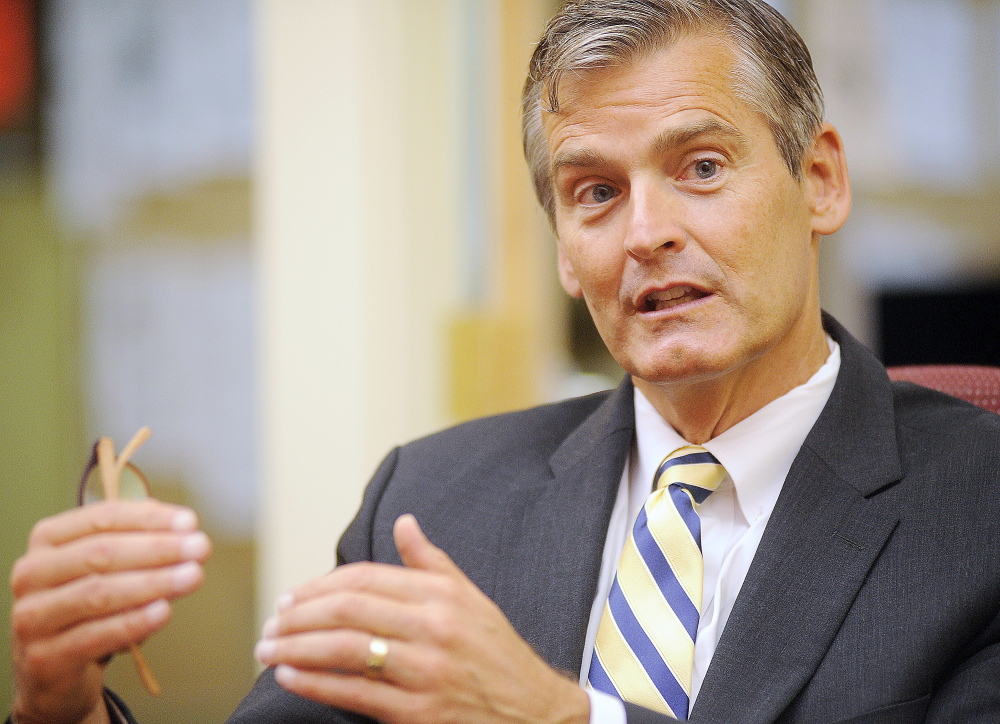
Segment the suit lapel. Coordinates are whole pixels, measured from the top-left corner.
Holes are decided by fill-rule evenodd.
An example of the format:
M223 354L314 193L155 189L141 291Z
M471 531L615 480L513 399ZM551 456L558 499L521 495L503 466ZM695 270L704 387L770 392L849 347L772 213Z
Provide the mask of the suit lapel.
M631 383L626 379L597 410L567 437L550 458L551 478L530 482L521 492L520 516L505 543L505 556L500 560L495 599L521 634L549 663L576 676L581 661L591 606L595 594L609 519L634 432L634 419Z
M891 386L879 362L832 319L826 319L828 330L841 344L842 367L831 398L792 465L760 545L713 658L692 713L691 722L718 721L763 724L776 720L807 682L823 658L875 560L895 528L899 517L883 506L877 493L902 477L896 443Z

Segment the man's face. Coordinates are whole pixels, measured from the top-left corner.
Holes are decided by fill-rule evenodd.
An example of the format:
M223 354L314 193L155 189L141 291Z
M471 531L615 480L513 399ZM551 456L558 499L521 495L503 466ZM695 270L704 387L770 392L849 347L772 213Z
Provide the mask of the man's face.
M727 41L706 35L691 35L629 67L566 76L559 89L560 113L546 114L545 129L552 161L561 280L568 293L585 298L599 331L614 357L634 377L652 384L708 380L741 368L752 361L777 364L814 342L819 319L816 286L817 247L805 184L796 180L783 161L764 117L734 95L731 78L736 55Z

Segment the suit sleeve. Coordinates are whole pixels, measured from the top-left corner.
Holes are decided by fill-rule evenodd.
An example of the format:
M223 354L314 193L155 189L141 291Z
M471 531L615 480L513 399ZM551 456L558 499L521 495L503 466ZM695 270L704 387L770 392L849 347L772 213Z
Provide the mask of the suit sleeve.
M1000 610L970 648L971 652L933 694L924 724L949 724L956 721L965 724L989 724L1000 721Z
M109 689L105 689L104 694L104 699L112 724L138 724L129 709L117 695ZM5 724L14 724L12 715L9 715Z

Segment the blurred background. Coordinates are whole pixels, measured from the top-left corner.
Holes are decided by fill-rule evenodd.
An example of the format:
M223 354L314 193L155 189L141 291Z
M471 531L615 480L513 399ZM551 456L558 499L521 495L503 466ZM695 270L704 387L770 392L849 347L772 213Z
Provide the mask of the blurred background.
M329 569L338 536L354 513L368 476L390 447L462 419L612 386L619 376L580 306L564 298L555 279L553 240L530 192L520 151L518 99L528 55L556 0L0 0L0 511L0 557L5 571L22 552L33 521L69 506L92 440L103 433L121 445L144 423L154 434L136 458L161 497L195 506L216 545L204 590L177 605L173 624L143 648L166 693L156 701L145 695L126 656L110 664L111 679L146 724L223 721L253 681L255 634L278 592ZM823 304L889 362L1000 363L1000 0L786 0L776 3L810 43L833 121L845 136L857 202L848 226L824 243ZM10 663L0 656L0 705L10 701ZM8 637L10 594L0 593L1 631Z

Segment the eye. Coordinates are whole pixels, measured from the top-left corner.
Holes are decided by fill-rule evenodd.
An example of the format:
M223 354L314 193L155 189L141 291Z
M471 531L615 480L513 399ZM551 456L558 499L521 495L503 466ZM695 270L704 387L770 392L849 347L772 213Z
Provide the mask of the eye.
M694 166L694 172L698 179L707 180L712 178L719 172L720 168L719 163L711 159L703 159L696 162Z
M610 201L618 195L618 191L612 186L608 184L596 184L583 191L581 202L585 205L599 205L604 204Z
M705 192L716 190L728 176L726 161L713 154L703 153L689 158L682 163L682 170L677 180L683 183L693 192Z

